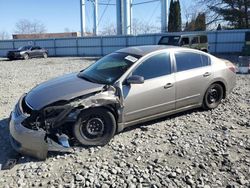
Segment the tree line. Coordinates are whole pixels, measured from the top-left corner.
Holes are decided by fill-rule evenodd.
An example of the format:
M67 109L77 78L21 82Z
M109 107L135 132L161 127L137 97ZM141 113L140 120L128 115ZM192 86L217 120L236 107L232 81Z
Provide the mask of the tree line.
M215 29L219 30L224 29L246 29L250 28L250 0L196 0L198 6L205 6L206 7L204 11L197 14L193 16L191 20L188 20L185 24L184 29L182 26L180 0L171 0L170 3L168 29L169 32L182 31L182 30L187 31L202 31L206 30L209 25L213 24L218 23ZM189 10L192 11L194 10Z

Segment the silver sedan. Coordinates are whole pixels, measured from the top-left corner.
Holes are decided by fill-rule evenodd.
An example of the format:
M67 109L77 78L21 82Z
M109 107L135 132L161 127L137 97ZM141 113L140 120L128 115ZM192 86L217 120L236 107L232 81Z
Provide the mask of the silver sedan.
M12 145L18 152L30 155L42 159L46 158L48 150L65 151L70 145L67 140L76 140L84 146L89 146L103 145L109 142L112 137L118 132L129 126L190 109L194 108L215 109L221 102L232 90L236 83L235 68L233 64L226 60L219 59L207 53L192 49L169 46L143 46L131 47L119 50L104 57L99 60L86 69L79 72L67 75L48 81L37 86L27 93L22 96L12 112L10 122L10 127L11 141ZM73 135L67 134L73 131Z

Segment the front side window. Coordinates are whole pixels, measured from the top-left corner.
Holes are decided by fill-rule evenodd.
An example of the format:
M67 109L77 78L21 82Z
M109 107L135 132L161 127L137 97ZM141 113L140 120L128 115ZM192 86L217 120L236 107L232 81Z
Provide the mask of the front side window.
M200 54L196 53L188 52L176 52L175 55L177 70L177 72L183 71L191 69L198 68L203 66L203 62Z
M179 36L165 36L167 37L162 37L158 44L163 45L178 45L180 38Z
M170 57L169 53L162 53L153 56L145 60L133 73L133 75L136 75L144 77L145 80L154 78L170 74L171 72L171 64Z
M91 82L103 84L112 84L126 72L131 65L137 61L140 57L124 53L112 53L102 58L83 71L78 74L79 77L89 81Z

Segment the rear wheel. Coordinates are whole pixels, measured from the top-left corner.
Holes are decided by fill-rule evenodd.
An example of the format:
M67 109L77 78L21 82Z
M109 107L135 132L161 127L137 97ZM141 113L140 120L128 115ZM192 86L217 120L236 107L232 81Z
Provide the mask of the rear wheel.
M220 84L216 83L215 83L211 85L207 90L204 97L203 104L203 108L206 109L213 109L215 108L220 104L223 97L224 92L223 88Z
M24 59L27 60L29 59L29 54L25 53L23 56Z
M109 111L103 108L94 108L82 112L79 116L77 121L73 128L73 132L75 136L75 137L82 145L89 146L93 146L104 145L108 143L114 135L116 130L116 122L113 114Z
M43 53L43 58L47 58L48 56L48 54L47 53Z

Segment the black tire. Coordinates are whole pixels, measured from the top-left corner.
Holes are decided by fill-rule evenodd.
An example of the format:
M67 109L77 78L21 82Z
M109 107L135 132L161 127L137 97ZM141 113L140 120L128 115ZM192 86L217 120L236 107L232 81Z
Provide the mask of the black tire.
M24 60L28 60L30 58L29 55L30 54L25 53L23 56Z
M85 146L102 146L108 143L114 135L116 131L116 121L114 115L109 111L103 108L92 108L94 109L89 109L84 111L80 113L76 122L76 123L73 128L73 132L75 137L79 142L80 143Z
M221 102L222 98L223 100L224 91L222 85L218 84L219 83L215 83L211 85L210 86L207 90L204 97L203 102L203 108L207 110L216 108Z
M45 58L45 60L48 56L48 54L47 53L43 53L43 58Z

